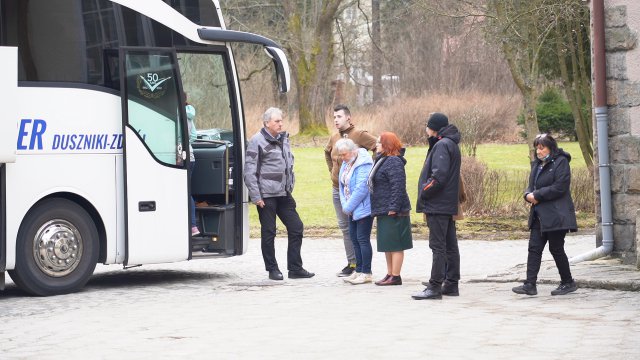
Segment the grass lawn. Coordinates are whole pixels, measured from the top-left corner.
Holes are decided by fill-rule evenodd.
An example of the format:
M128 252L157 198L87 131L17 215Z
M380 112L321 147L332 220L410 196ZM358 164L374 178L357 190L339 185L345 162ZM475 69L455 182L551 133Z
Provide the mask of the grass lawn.
M511 145L497 144L481 144L477 150L477 157L486 164L490 169L511 170L530 170L530 165L528 157L528 148L527 144L515 144ZM572 156L571 167L574 168L586 167L578 142L563 142L558 144L560 148L562 148Z
M323 147L294 147L293 151L295 158L295 166L296 182L293 195L296 200L298 211L305 226L305 236L339 236L332 201L332 191L330 177L325 161ZM469 218L458 223L462 237L474 236L479 237L484 233L490 238L526 237L526 219ZM523 144L510 145L494 144L485 144L478 147L476 155L492 169L513 170L530 170L527 154L527 146ZM427 147L411 147L406 150L407 189L414 209L417 195L417 182L427 151ZM585 167L578 143L563 143L559 145L572 155L572 167ZM259 222L255 206L250 206L250 218L251 236L259 237ZM425 235L426 229L420 215L413 212L412 222L416 232ZM593 223L590 217L582 217L581 229ZM283 235L284 227L278 220L278 232Z

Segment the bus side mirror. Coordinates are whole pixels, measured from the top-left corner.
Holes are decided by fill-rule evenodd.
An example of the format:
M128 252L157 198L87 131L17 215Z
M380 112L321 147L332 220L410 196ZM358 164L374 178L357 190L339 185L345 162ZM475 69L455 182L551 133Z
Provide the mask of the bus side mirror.
M272 58L276 69L280 92L285 93L289 91L290 85L290 68L285 54L281 47L274 41L262 36L245 32L215 28L200 28L197 30L200 38L204 40L223 42L239 42L263 45L268 56Z
M269 57L273 60L275 68L279 86L279 91L282 93L287 93L290 89L290 70L288 62L285 53L279 48L270 46L266 46L265 51Z

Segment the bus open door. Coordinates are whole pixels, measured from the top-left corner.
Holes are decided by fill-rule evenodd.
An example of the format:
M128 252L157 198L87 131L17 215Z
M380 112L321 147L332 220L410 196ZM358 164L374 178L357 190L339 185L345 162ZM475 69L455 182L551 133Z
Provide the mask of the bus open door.
M189 241L190 235L188 203L189 192L187 166L188 137L185 127L185 111L182 105L182 93L175 51L168 49L122 49L120 53L122 76L122 86L124 149L124 186L125 238L126 250L125 265L171 262L189 259Z

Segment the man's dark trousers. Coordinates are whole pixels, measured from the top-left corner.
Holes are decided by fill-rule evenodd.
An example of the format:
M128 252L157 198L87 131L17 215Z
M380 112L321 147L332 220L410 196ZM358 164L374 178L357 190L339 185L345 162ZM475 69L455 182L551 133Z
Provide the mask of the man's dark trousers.
M265 265L266 271L279 270L275 254L274 241L276 234L276 216L280 219L287 229L288 236L287 269L291 271L302 270L301 248L303 233L303 224L296 210L296 203L292 196L289 194L286 196L267 198L263 199L265 205L263 208L257 207L261 226L261 246L263 258Z
M460 278L460 257L456 233L455 223L450 215L427 214L427 224L429 228L429 245L433 255L431 271L431 276L429 282L429 287L439 291L444 280L453 283L457 283Z

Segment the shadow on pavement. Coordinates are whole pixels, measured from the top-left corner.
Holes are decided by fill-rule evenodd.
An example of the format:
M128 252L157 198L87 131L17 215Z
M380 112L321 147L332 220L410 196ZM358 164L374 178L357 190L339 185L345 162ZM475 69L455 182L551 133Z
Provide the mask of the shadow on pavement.
M233 278L233 275L225 273L199 272L191 270L189 271L167 270L146 270L120 270L95 274L90 278L88 282L79 292L86 291L93 291L103 289L125 289L133 287L142 287L167 286L177 284L183 285L205 281L225 281ZM0 291L0 300L19 297L29 297L30 295L22 290L12 283L8 283L4 291Z
M111 288L137 286L145 286L168 285L178 283L183 284L205 280L226 280L232 277L230 274L192 271L164 270L126 270L124 271L120 270L111 272L96 274L91 277L85 288Z

